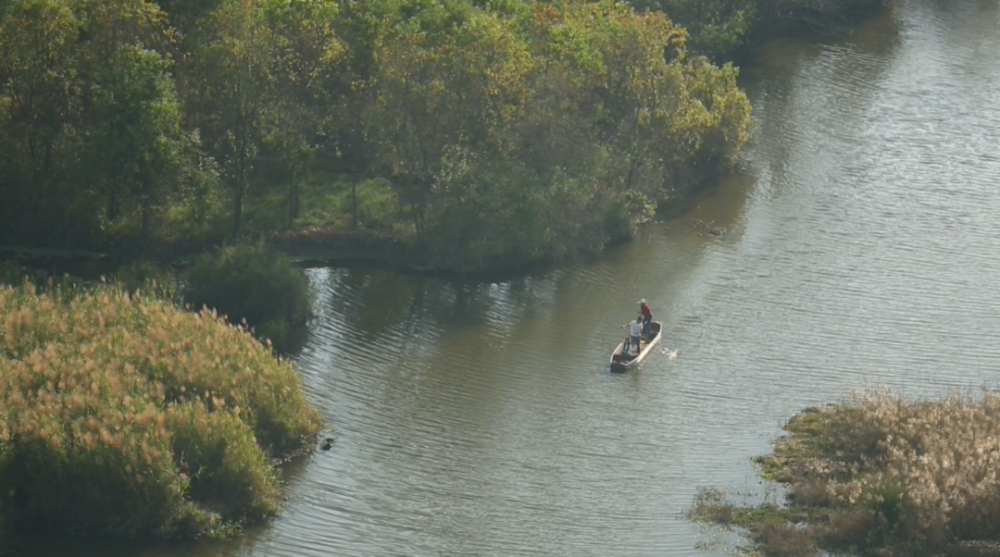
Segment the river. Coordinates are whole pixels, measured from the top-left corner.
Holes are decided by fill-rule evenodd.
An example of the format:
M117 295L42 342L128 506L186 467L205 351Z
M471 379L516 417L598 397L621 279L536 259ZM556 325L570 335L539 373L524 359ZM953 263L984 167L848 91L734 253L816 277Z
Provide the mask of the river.
M828 403L865 382L889 384L917 397L996 384L1000 361L1000 118L1000 63L1000 8L995 0L898 0L882 15L840 39L817 42L784 41L765 47L741 79L753 102L756 138L741 173L702 195L682 217L647 228L638 240L591 260L508 281L464 283L363 268L310 270L319 316L296 363L311 396L337 430L334 449L317 453L288 469L288 506L280 516L231 542L144 546L33 544L23 554L140 557L480 556L708 556L725 554L727 545L696 547L720 538L683 518L699 485L762 494L749 457L766 453L782 422L803 407ZM665 328L664 349L632 374L611 375L606 360L644 296ZM724 229L719 237L704 233L710 226Z

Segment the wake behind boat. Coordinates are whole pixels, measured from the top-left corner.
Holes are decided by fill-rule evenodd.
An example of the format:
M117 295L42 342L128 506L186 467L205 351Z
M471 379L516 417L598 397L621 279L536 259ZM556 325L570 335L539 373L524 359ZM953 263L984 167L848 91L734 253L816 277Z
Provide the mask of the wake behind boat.
M660 323L656 321L649 322L650 330L649 338L641 342L638 354L631 353L631 351L622 353L626 342L620 343L611 355L610 366L612 372L625 372L635 368L644 360L659 343L661 339L661 331L662 327Z

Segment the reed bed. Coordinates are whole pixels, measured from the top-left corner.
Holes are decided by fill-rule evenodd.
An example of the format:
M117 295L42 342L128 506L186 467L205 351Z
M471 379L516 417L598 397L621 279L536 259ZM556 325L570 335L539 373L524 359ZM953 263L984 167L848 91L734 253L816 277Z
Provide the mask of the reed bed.
M979 398L955 392L942 400L910 401L885 389L866 388L852 393L842 404L808 409L792 418L784 428L790 434L775 442L773 455L757 458L763 478L786 484L785 501L781 505L741 506L731 503L717 491L701 492L692 513L696 519L745 527L758 548L768 555L811 555L818 549L847 552L877 552L883 555L1000 554L1000 493L1000 393L985 390Z
M296 372L243 329L229 324L212 311L188 312L157 297L128 293L115 286L67 291L54 287L43 292L27 281L20 288L0 287L0 495L0 517L19 530L54 529L63 534L170 537L226 534L234 525L271 515L281 506L277 475L270 459L291 456L310 448L322 423L318 412L307 403Z

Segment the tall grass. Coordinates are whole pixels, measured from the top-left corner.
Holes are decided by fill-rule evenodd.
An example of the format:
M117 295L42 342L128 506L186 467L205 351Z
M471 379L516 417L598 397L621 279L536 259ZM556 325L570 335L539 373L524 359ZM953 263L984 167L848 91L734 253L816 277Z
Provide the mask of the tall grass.
M840 405L807 410L793 418L784 428L791 434L775 443L773 456L759 459L764 477L789 485L785 509L734 508L732 504L702 499L699 514L717 522L727 521L749 527L752 533L759 533L767 523L784 522L791 516L811 526L808 530L818 545L828 549L881 548L900 554L936 554L974 541L997 540L1000 530L1000 393L986 390L980 399L955 393L939 401L910 401L885 389L865 389L853 393Z
M210 312L186 313L160 298L132 295L117 287L104 286L68 294L57 288L40 291L27 281L19 288L0 287L0 495L0 515L12 520L18 531L38 528L89 534L124 536L181 536L223 532L226 526L272 514L279 508L279 492L269 457L291 455L308 448L322 421L305 400L298 377L287 362L276 359L246 332Z
M289 258L262 242L252 244L226 246L214 252L202 255L186 274L186 284L183 291L183 298L195 307L209 307L226 316L234 323L244 319L255 329L260 337L271 340L279 348L283 347L288 336L290 327L302 323L311 315L312 296L308 280Z

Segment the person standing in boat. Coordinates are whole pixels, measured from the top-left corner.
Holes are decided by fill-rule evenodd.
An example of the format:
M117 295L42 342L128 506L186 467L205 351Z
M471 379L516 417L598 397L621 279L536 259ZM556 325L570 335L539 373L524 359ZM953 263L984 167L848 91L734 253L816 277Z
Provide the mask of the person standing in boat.
M623 328L629 327L630 335L626 344L623 348L623 353L634 351L637 355L640 351L643 316L639 315L636 320L622 327Z
M642 298L638 303L640 307L641 316L643 323L643 333L648 341L650 334L650 330L652 318L651 310L648 305L646 299Z

